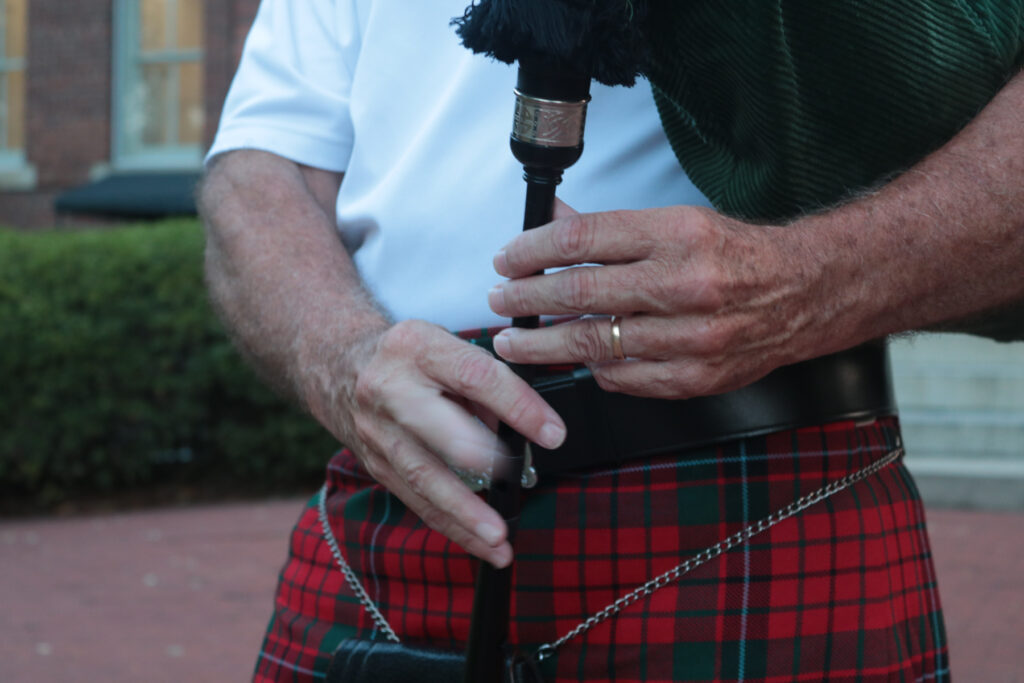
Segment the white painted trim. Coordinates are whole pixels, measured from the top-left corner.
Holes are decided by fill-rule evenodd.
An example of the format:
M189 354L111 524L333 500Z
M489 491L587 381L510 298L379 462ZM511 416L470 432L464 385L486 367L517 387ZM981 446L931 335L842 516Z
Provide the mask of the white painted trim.
M7 89L9 81L9 74L17 72L24 74L27 61L25 57L7 57L5 44L7 28L7 6L4 1L0 0L0 102L4 102L4 109L0 111L0 172L5 174L18 173L24 165L23 149L9 149L2 146L6 143L10 118L7 108L9 102ZM22 27L26 32L28 27ZM33 176L33 186L35 181Z
M34 190L38 184L37 171L33 165L26 163L23 156L11 154L10 156L17 157L17 161L11 162L5 159L5 155L0 154L0 191L27 191Z
M109 162L99 162L90 167L88 177L91 182L97 182L106 178L113 174L114 170Z
M114 164L115 171L130 171L134 172L155 171L196 171L202 168L202 153L200 149L194 149L186 147L175 147L157 151L153 150L125 155Z
M132 81L136 76L136 64L159 62L172 65L197 60L202 64L203 49L191 49L154 53L143 56L137 48L139 33L138 0L114 0L113 29L114 33L111 140L111 166L114 171L196 171L202 169L203 145L155 147L132 150L128 149L125 130L124 98L130 91ZM177 118L177 109L175 101L172 118ZM173 27L168 26L166 30L171 31Z
M30 191L36 189L38 183L37 170L32 166L26 165L22 167L14 169L0 169L0 191Z

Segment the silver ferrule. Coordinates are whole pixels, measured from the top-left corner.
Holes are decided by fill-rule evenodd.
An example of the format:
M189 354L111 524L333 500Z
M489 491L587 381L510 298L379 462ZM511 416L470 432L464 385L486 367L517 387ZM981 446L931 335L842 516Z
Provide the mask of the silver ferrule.
M515 90L516 100L512 137L524 143L549 147L577 147L583 143L583 139L588 99L574 101L559 101L536 98Z

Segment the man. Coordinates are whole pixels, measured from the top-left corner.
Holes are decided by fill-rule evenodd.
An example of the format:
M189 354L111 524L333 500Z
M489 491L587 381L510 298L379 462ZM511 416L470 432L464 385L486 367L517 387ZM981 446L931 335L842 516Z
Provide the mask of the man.
M329 532L369 596L361 601L347 588L312 504L298 524L257 670L258 680L315 680L341 637L376 637L390 627L404 640L460 649L466 640L474 563L465 552L501 567L513 561L505 522L448 468L485 469L503 454L487 424L503 420L546 449L566 440L566 421L489 353L449 333L498 326L511 315L585 316L536 331L505 330L492 339L496 353L512 361L543 364L586 363L605 391L673 400L735 391L783 367L905 330L952 324L1023 300L1024 78L1016 77L949 143L875 193L780 227L741 222L713 211L677 168L645 88L594 91L584 158L566 174L558 221L517 237L521 208L519 171L505 148L514 72L463 51L447 24L465 2L401 3L396 0L263 1L227 104L200 199L209 234L207 264L212 296L242 348L271 380L302 403L349 449L330 461L326 504ZM543 663L547 680L949 680L946 648L920 503L903 465L888 464L855 483L851 478L899 452L898 424L890 414L859 421L838 418L666 452L654 457L553 476L526 493L516 541L516 580L511 638L529 651L554 641L619 597L684 560L835 482L851 479L842 491L749 539L562 645ZM531 278L537 269L601 263Z

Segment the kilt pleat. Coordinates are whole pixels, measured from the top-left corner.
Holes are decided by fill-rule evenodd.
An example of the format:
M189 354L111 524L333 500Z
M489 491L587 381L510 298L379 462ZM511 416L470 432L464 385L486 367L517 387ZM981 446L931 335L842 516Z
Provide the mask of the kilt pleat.
M918 492L902 462L897 462L704 564L563 645L542 667L548 682L778 681L949 681L948 652L923 511ZM866 424L845 422L772 434L637 462L615 469L576 473L543 483L526 493L517 540L510 638L528 651L551 642L617 598L700 551L799 498L872 463L900 445L897 420L889 417ZM476 562L444 537L426 528L402 503L373 482L349 452L342 451L329 462L327 508L340 547L369 594L403 640L462 650L469 632ZM331 651L343 637L382 638L343 579L321 534L314 498L303 511L291 537L289 556L280 576L273 614L257 665L256 681L314 681L323 678Z

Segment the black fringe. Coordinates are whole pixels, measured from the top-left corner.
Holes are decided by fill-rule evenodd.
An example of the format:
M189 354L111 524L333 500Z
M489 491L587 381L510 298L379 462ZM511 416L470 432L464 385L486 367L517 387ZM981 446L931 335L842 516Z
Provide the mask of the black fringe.
M463 16L452 21L465 46L477 53L483 53L508 64L526 55L541 55L558 61L607 85L633 85L637 76L646 73L650 55L643 29L647 15L647 0L476 0L466 10Z

